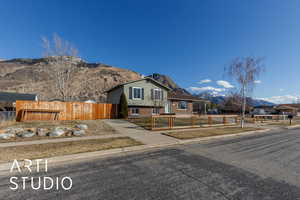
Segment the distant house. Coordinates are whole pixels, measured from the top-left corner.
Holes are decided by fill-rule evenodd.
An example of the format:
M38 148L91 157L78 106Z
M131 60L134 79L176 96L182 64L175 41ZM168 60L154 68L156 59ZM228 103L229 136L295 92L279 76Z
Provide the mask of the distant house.
M275 114L278 112L275 110L275 106L261 105L263 106L257 106L253 108L252 114L257 115L266 115Z
M300 104L298 103L294 103L296 104L281 104L278 106L287 106L295 108L297 111L296 111L298 116L300 116Z
M8 111L15 110L15 102L18 100L24 100L37 101L38 99L37 95L35 94L16 93L7 92L0 92L0 111Z
M107 103L119 104L121 94L124 93L126 97L128 102L129 112L129 116L148 116L162 114L187 114L191 115L194 111L198 111L197 112L205 107L205 101L201 99L196 98L191 95L184 94L176 92L171 92L170 88L169 88L157 81L149 77L146 77L142 79L121 84L107 91ZM193 105L194 102L200 102L199 107L202 106L201 109L196 110Z
M287 115L290 114L297 115L297 108L291 106L283 105L278 105L280 106L276 106L275 109L279 114L283 114Z

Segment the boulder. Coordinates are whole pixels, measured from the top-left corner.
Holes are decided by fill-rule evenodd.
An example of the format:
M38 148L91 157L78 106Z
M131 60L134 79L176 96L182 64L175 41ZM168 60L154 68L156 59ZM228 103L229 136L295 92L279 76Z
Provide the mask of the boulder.
M16 137L15 136L15 134L9 133L4 133L0 134L0 139L8 139Z
M54 137L58 137L64 135L65 131L63 128L57 127L53 129L49 134L49 136Z
M46 135L50 132L49 129L45 128L37 128L37 130L36 131L38 136L48 136Z
M74 128L82 129L80 130L84 130L88 129L88 126L85 124L78 124L74 126L76 127Z
M85 135L85 131L83 130L74 130L73 133L74 136L81 136Z
M19 133L24 131L24 128L12 127L10 127L6 129L5 130L6 133L15 134Z
M28 130L21 132L17 133L17 136L20 137L25 138L32 137L36 135L35 132L34 132L30 130Z

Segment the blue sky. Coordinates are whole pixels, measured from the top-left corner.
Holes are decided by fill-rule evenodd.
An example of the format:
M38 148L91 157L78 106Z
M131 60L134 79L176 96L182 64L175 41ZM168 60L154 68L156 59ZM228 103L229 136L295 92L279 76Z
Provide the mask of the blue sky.
M259 98L276 101L294 101L300 94L299 74L300 69L300 1L296 0L283 1L279 0L167 0L160 1L152 0L135 0L105 1L87 0L83 1L59 0L43 1L1 0L0 15L0 58L6 59L20 57L42 57L41 36L51 37L54 32L71 42L78 48L82 58L90 62L100 62L136 71L146 75L155 72L170 75L182 88L205 88L210 90L221 89L223 94L231 89L224 89L224 85L217 81L224 80L235 86L233 82L223 74L223 69L234 58L238 56L260 56L265 57L266 72L259 79L262 83L258 83L253 96ZM208 79L212 82L198 84L203 79Z

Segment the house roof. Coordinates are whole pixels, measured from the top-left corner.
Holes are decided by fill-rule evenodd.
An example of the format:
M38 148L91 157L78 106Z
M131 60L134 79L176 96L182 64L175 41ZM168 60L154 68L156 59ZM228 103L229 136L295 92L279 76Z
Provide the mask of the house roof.
M178 90L176 91L177 90L170 92L168 96L168 99L176 100L180 100L195 101L205 101L209 102L207 100L199 98L189 94L184 93L181 91Z
M148 80L164 88L169 91L170 90L171 90L170 88L155 80L149 77L145 77L145 78L140 79L128 82L121 84L118 85L106 91L107 92L109 92L122 86L132 83L144 80Z
M0 102L15 102L17 100L34 100L32 101L36 100L36 96L37 96L36 94L32 94L18 93L4 92L0 92Z
M277 110L297 110L297 108L289 106L283 105L279 105L281 106L277 106L276 109Z

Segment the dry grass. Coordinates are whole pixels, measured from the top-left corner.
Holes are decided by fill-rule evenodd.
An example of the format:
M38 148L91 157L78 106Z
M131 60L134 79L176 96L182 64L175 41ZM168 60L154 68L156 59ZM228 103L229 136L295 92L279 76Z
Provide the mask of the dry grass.
M107 125L101 120L75 120L71 121L43 121L21 122L17 122L2 124L0 124L0 129L2 129L10 127L31 128L49 128L49 129L57 127L66 127L70 128L75 126L77 124L87 124L89 128L86 131L86 136L99 135L103 135L112 134L116 133L114 129ZM70 137L77 137L75 136L71 136L51 137L47 137L33 136L35 137L27 138L18 138L18 137L5 140L0 140L0 143L14 142L27 141L37 140L48 139L54 139Z
M95 139L87 140L66 142L52 143L42 144L28 145L12 147L6 147L0 148L1 153L0 156L0 162L4 162L11 161L14 159L22 160L23 159L32 159L45 158L49 157L66 155L79 153L96 151L109 149L127 147L131 146L142 145L143 144L128 137L119 137L117 138Z
M267 125L281 126L286 127L287 126L300 125L300 121L296 121L292 120L292 124L290 125L290 121L288 120L285 121L275 122L274 122L266 124Z
M222 135L233 134L250 131L260 130L262 129L249 127L243 128L237 127L229 127L227 128L215 128L199 130L187 131L180 131L176 132L164 133L164 135L165 135L177 138L178 139L189 139L205 137Z

